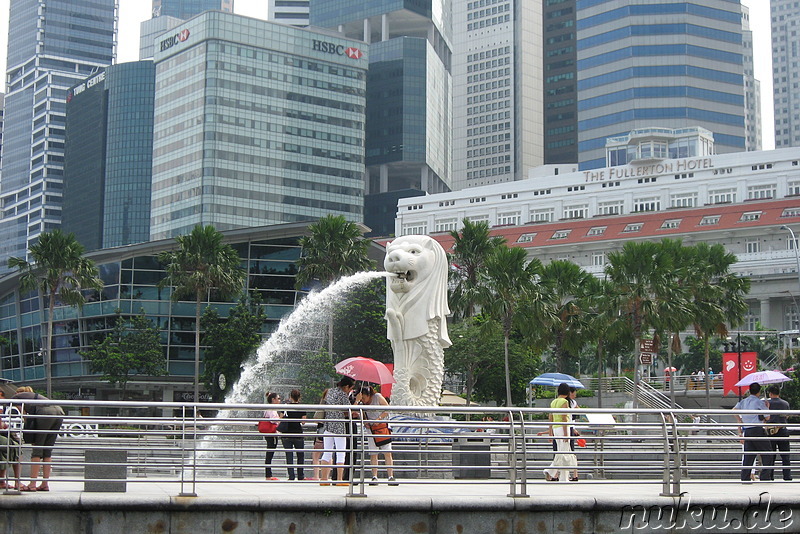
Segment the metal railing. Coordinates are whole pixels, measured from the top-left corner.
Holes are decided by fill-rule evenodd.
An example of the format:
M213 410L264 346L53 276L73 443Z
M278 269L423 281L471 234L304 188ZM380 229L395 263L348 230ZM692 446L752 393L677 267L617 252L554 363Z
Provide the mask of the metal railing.
M114 487L158 481L178 483L180 495L197 495L197 483L263 481L267 444L255 426L265 409L303 411L309 415L303 421L305 484L315 484L321 463L311 455L325 450L312 448L319 420L312 417L323 405L246 405L69 401L57 401L67 413L53 452L54 479L86 484L107 483ZM542 471L551 465L555 456L550 438L549 415L560 411L548 408L414 407L390 407L395 478L399 484L443 484L476 483L508 486L507 496L527 497L530 484L546 484ZM578 420L571 423L587 444L574 450L581 482L596 484L631 481L661 484L661 495L678 495L683 483L729 483L741 475L742 446L738 439L738 425L730 410L711 410L704 414L721 422L692 423L691 410L648 409L630 410L617 408L573 410L569 413ZM349 406L352 419L346 419L348 496L364 496L372 480L367 426L369 406ZM4 429L6 455L15 447L22 451L30 447L10 439L21 431L19 418L5 416L10 428ZM800 424L788 424L789 437L755 439L772 444L789 443L793 456L798 452L794 442L800 431ZM280 441L272 462L273 473L285 480L286 456ZM124 415L140 411L172 413L168 417ZM217 411L215 418L201 418L200 411ZM21 409L54 401L27 401ZM783 467L778 453L774 470L779 475ZM381 483L385 483L386 467L380 462ZM96 453L110 453L100 461L90 458ZM30 460L22 460L24 480ZM781 413L798 418L800 410ZM11 478L11 470L6 471L6 482Z

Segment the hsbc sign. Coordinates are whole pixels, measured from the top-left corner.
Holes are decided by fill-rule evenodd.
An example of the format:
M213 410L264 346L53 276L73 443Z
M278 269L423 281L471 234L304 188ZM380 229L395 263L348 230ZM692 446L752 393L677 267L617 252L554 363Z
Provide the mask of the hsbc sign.
M351 59L360 59L363 57L363 53L360 49L353 47L347 47L332 42L328 42L317 40L312 40L312 50L335 55L346 56Z
M186 41L189 37L190 33L188 29L185 29L166 39L161 41L160 46L160 51L164 51L181 42Z

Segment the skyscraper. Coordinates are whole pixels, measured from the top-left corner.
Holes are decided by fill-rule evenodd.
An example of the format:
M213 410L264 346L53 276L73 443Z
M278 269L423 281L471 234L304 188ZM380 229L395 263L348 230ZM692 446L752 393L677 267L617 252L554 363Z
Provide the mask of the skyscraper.
M575 0L548 0L543 2L543 30L544 96L544 164L578 163L578 127L577 42L576 9Z
M368 52L364 43L337 36L222 12L204 12L165 35L155 50L156 82L150 236L154 241L186 233L198 224L211 224L222 230L313 220L327 214L342 215L356 223L363 219L365 86Z
M542 113L542 67L541 2L526 0L506 0L495 2L469 1L453 2L453 156L452 189L459 189L527 178L528 169L543 164Z
M366 151L367 172L365 210L369 210L373 200L380 203L379 195L404 190L443 192L452 187L451 155L452 149L451 0L386 0L365 2L361 0L310 0L310 21L312 25L340 31L349 38L370 42L370 58L367 85ZM394 212L382 213L381 220L370 220L365 216L365 223L372 228L393 228Z
M0 270L6 270L8 256L25 256L28 245L44 231L60 226L63 183L66 96L69 88L99 69L113 62L116 42L117 0L11 0L6 80L5 121L2 154L2 176L0 180L0 202L4 206L0 224Z
M309 23L309 0L268 0L268 4L267 19L273 21L298 26L307 26Z
M149 238L151 183L152 179L153 119L155 69L152 60L113 65L71 89L67 99L66 144L64 178L63 230L74 233L80 242L90 250L146 242Z
M701 3L673 0L608 0L576 2L578 37L577 47L579 164L582 170L605 166L605 144L607 138L619 136L638 129L656 127L675 128L701 126L713 132L717 153L744 151L746 147L742 13L740 3L727 0L707 0Z
M229 12L233 12L233 8L234 0L153 0L153 17L164 16L169 16L183 19L187 19L204 11L211 10L219 10Z
M800 31L800 4L795 0L771 0L773 89L775 148L800 146L800 43L797 36Z

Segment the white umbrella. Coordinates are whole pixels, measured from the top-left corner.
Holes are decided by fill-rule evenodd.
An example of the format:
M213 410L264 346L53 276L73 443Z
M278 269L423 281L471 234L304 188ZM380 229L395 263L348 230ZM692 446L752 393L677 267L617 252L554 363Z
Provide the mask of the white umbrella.
M777 371L761 371L759 372L754 372L749 374L737 382L734 386L743 387L748 386L753 383L765 384L786 382L792 379Z

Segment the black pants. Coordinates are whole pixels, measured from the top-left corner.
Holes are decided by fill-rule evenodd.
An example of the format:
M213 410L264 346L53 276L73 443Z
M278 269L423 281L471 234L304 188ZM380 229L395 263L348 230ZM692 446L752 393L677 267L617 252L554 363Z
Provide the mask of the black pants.
M295 480L295 465L297 466L296 471L298 480L304 480L304 472L303 468L304 460L304 442L303 438L299 436L293 437L282 437L281 439L283 447L285 450L288 473L289 480ZM297 464L294 463L294 455L293 450L296 450Z
M774 439L769 442L771 452L779 451L783 468L782 474L784 480L792 480L790 458L790 450L789 433L788 429L784 427L771 437L774 438L783 438L781 439ZM762 479L766 477L769 480L773 479L773 468L762 470ZM775 454L770 454L771 460L768 464L774 465Z
M264 438L266 442L267 449L265 455L265 477L270 479L273 475L272 474L271 465L277 446L277 439L276 435L273 434L269 435L265 435Z
M772 468L774 461L774 454L769 454L771 452L770 442L765 439L766 435L762 427L745 427L743 432L744 442L743 468L741 471L741 481L749 481L752 467L755 462L756 456L760 454L762 458L762 464L763 468L761 480L771 480Z

